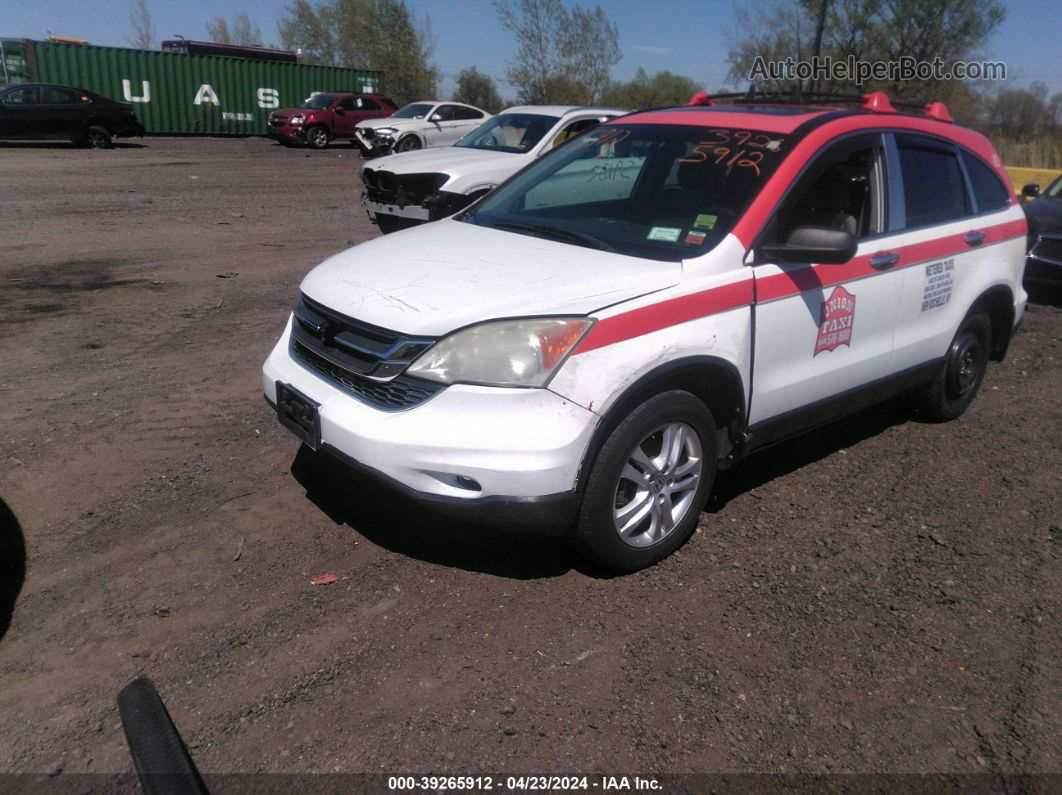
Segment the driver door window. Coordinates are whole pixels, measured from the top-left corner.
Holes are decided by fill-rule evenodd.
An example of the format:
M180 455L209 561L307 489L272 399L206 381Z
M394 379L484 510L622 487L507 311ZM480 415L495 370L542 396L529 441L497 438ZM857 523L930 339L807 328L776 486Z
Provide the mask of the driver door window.
M831 401L891 373L894 328L903 286L903 271L890 265L870 268L869 256L889 253L888 214L886 204L886 156L882 136L875 134L851 138L823 151L812 163L768 223L761 242L785 242L797 226L808 225L846 231L859 241L856 256L845 264L755 261L753 268L757 289L755 350L756 384L749 415L753 424L765 423L809 404L828 406ZM789 421L794 432L805 417Z
M783 243L797 226L806 225L820 226L848 232L859 240L881 234L885 228L885 215L883 203L883 153L880 146L871 145L842 150L833 156L821 160L809 175L805 176L776 219L774 229L769 233L774 242Z

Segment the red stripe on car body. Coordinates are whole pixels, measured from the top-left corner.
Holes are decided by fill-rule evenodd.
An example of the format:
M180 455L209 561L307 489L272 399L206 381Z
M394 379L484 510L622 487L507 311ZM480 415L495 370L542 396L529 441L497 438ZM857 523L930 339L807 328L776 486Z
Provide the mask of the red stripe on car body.
M881 251L855 257L847 263L836 265L814 264L758 279L756 283L757 302L762 303L792 296L808 290L828 287L871 276L880 275L924 262L964 253L974 249L965 240L965 232L897 247L890 246L883 240ZM986 235L981 247L1026 235L1026 221L1016 220L981 229ZM899 263L887 270L876 270L869 263L875 253L894 252L900 255Z
M578 346L573 354L580 354L650 333L658 330L732 309L750 305L753 297L753 279L747 278L739 281L702 291L673 298L599 320Z
M673 298L599 320L572 354L577 355L693 320L752 304L754 279L748 278L710 289ZM883 250L894 251L901 254L901 263L884 272L870 267L871 254L861 255L842 265L809 265L787 273L777 274L755 280L756 304L799 295L805 291L824 288L866 277L881 275L906 267L972 250L965 240L965 232L900 247L884 246ZM1025 236L1027 223L1022 219L984 228L986 235L981 247Z

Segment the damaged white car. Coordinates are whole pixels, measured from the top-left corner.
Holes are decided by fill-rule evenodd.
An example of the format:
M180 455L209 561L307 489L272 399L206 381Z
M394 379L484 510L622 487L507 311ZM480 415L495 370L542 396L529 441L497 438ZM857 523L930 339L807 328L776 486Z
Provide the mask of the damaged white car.
M371 220L387 233L451 215L484 195L541 155L608 120L630 112L622 109L575 106L521 106L508 109L490 119L450 147L430 151L408 152L388 156L363 167L360 173L365 189L362 200Z
M368 119L355 126L354 141L367 157L397 152L406 152L418 149L451 145L491 117L489 113L473 106L455 102L421 101L405 105L391 116L375 119Z

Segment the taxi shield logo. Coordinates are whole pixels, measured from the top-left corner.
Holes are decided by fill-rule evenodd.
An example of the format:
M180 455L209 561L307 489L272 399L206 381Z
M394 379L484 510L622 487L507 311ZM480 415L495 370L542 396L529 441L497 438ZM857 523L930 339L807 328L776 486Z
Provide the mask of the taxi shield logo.
M853 329L856 297L839 285L822 304L820 309L819 330L814 350L813 357L824 351L832 351L842 345L850 346L851 337Z

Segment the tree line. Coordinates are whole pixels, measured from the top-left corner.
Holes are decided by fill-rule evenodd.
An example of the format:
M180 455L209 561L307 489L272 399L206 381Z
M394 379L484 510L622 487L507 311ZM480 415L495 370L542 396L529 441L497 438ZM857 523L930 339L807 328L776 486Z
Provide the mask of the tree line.
M939 79L910 80L888 79L859 83L854 80L749 79L757 58L775 62L790 57L803 62L818 56L836 61L894 62L905 56L929 63L938 58L946 65L959 61L981 60L980 53L994 29L1003 23L1008 10L997 0L769 0L761 5L737 11L737 28L743 33L732 35L728 54L730 82L761 91L792 93L860 94L877 90L885 91L892 100L920 104L931 101L945 102L956 121L986 132L1007 164L1062 169L1062 93L1049 96L1047 87L1039 82L1022 89L1000 82Z
M1041 82L1022 89L999 83L936 79L906 81L893 78L860 84L852 80L750 78L756 61L809 60L814 56L870 62L894 61L904 56L927 62L972 60L1006 17L1006 9L999 0L765 0L737 11L736 28L728 33L729 84L742 90L782 93L860 94L883 89L893 100L921 103L933 100L946 102L955 120L987 131L1005 158L1009 156L1042 167L1062 167L1062 94L1051 95ZM563 0L492 0L498 21L515 44L503 78L516 95L503 98L494 78L471 66L458 73L452 98L494 112L510 104L594 104L633 109L683 104L697 91L714 88L665 70L650 74L640 67L629 81L614 81L612 71L622 58L618 29L601 6L586 7ZM300 50L303 62L383 71L388 92L400 103L436 97L440 74L432 59L436 42L429 17L417 18L403 0L289 0L277 24L283 48ZM219 17L206 25L212 40L244 45L262 45L261 29L245 12L227 20ZM135 0L129 21L138 46L154 35L146 0Z

